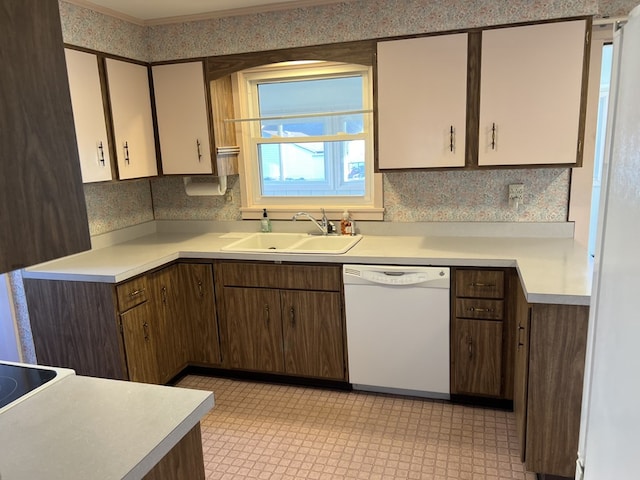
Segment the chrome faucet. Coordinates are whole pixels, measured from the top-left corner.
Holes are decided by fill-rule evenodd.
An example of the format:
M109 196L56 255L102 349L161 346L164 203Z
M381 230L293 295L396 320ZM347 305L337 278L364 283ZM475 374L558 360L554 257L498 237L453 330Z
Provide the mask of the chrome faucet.
M292 221L296 221L298 218L302 217L307 218L321 231L322 235L327 235L334 232L335 227L332 222L328 221L327 217L326 217L324 208L322 208L322 217L320 221L316 220L313 216L306 212L301 211L293 215Z

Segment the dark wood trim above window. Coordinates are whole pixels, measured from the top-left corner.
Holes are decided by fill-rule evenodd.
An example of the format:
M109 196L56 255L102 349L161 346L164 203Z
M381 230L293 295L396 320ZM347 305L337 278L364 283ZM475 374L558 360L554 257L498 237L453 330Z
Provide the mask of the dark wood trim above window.
M319 60L340 62L372 66L374 62L376 47L376 40L358 41L302 47L265 51L253 52L210 57L206 59L206 74L207 80L211 81L245 69L280 62L306 60Z

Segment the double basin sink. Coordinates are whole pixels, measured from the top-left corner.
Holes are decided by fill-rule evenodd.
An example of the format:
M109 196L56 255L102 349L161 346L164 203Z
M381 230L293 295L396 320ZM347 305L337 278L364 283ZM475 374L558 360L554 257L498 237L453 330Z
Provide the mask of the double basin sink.
M251 253L256 252L268 253L333 254L342 254L346 252L361 240L361 235L348 236L330 235L315 235L303 233L256 233L221 248L222 251L243 252Z

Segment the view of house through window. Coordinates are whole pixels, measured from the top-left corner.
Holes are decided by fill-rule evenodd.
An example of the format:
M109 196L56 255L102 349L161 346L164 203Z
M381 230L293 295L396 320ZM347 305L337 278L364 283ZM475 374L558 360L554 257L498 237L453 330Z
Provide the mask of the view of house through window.
M253 194L250 204L257 205L284 204L288 203L330 205L366 205L371 202L373 183L372 95L370 68L366 66L323 62L290 62L261 67L239 73L239 80L244 106L240 120L245 141L244 165L252 184L249 189Z

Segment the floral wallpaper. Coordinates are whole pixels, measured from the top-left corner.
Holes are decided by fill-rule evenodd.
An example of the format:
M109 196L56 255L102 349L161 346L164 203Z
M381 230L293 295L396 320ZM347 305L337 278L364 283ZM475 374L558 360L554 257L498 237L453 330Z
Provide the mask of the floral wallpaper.
M341 3L256 14L146 27L135 25L59 0L65 42L136 59L154 61L224 54L421 33L580 15L613 16L626 15L640 0L560 0L551 2L544 0L352 0ZM570 169L513 170L392 173L384 174L385 221L567 221ZM85 186L92 235L102 233L152 219L190 219L235 220L240 218L240 192L237 177L230 177L231 201L224 197L187 197L180 179L167 177L135 182L117 182ZM509 183L525 183L525 203L516 211L508 206L506 189Z
M148 179L130 181L86 184L84 188L88 216L90 220L90 235L96 235L154 220L150 183Z

